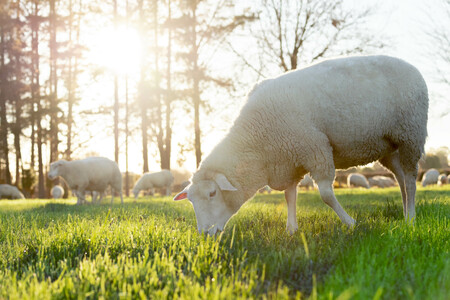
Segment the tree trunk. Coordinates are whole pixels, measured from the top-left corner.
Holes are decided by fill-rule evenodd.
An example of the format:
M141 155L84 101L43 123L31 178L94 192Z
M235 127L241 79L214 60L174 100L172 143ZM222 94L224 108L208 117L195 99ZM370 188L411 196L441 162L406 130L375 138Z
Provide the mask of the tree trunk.
M193 26L192 30L193 38L192 50L193 58L193 89L194 119L195 141L194 143L196 159L196 165L198 169L201 161L202 156L201 149L201 141L200 118L200 99L199 82L198 57L198 49L197 40L196 23L197 25L196 12L197 7L195 4L192 10L193 16Z
M31 104L31 109L30 113L31 113L30 117L31 129L30 140L31 138L31 144L30 163L30 169L34 171L35 169L35 153L36 139L36 135L35 116L36 112L35 111L35 101L32 95Z
M50 39L49 43L50 51L50 115L50 162L56 161L58 158L58 120L57 111L58 107L57 103L58 99L57 94L57 86L58 82L57 77L57 53L56 32L57 32L55 0L50 0L50 14L49 21Z
M17 86L15 92L15 121L13 133L14 135L15 157L15 168L16 166L15 175L15 185L19 187L21 184L21 163L22 159L21 154L21 143L20 139L22 124L23 124L22 115L22 102L21 95L22 91L21 87L22 81L22 66L21 62L22 48L23 46L21 38L21 28L19 24L20 18L20 4L18 0L16 11L16 18L17 22L14 29L14 36L16 43L20 46L15 51L14 57L15 63L15 81L17 82Z
M128 198L129 196L129 172L128 167L129 169L128 148L128 144L129 132L128 125L129 107L128 86L128 76L126 76L125 81L125 102L126 100L125 107L125 163L126 167L125 174L125 193ZM127 4L128 6L128 2L127 0ZM128 19L128 14L127 17Z
M114 151L115 162L118 163L119 159L119 106L118 85L118 78L117 74L114 74L114 137L115 153ZM118 22L117 7L117 0L114 0L114 27L116 31L117 29Z
M164 138L164 131L162 119L162 107L160 89L159 59L158 38L159 38L158 29L158 0L154 0L153 14L154 18L154 42L155 48L154 53L155 75L155 97L157 108L156 119L157 117L157 130L156 134L157 140L157 145L159 150L160 156L160 165L161 169L164 169L166 165L164 151L165 153Z
M166 133L165 144L165 158L166 164L163 168L170 170L171 166L171 138L172 134L170 120L171 122L171 103L172 99L171 76L171 56L172 30L169 25L168 32L168 46L167 50L168 50L167 54L168 58L167 67L167 88L165 101L166 111L166 125L165 123L166 128L165 133ZM168 3L168 21L170 24L171 18L171 1L169 0Z
M74 89L74 85L73 78L74 80L73 67L73 53L70 53L68 68L68 78L67 89L68 97L67 128L67 148L65 154L66 159L70 160L71 154L71 143L73 116ZM72 49L68 51L72 51L73 47L73 39L72 35L73 25L73 5L72 0L70 0L68 6L69 4L69 12L68 31L69 41L68 41L70 49Z
M126 75L125 78L125 163L126 167L125 174L125 193L126 197L129 197L129 174L128 170L129 166L128 153L128 145L129 131L128 127L129 107L128 86L128 75ZM128 30L129 14L129 9L128 0L126 2L126 24Z
M35 119L37 139L36 144L37 144L38 158L38 198L45 198L45 184L43 160L43 153L42 149L43 137L41 121L43 116L42 115L42 108L41 103L39 71L40 67L39 46L39 21L37 20L38 16L39 8L39 0L34 0L34 11L33 15L35 20L31 27L32 31L32 75L32 79L31 92L33 101L36 105L36 110Z
M148 127L148 121L147 110L145 105L143 102L143 107L141 107L141 128L142 138L143 158L143 171L144 173L149 172L148 159L148 136L147 138L148 131L147 133ZM140 97L142 97L141 101L144 102L143 96Z
M20 174L21 168L21 154L20 133L20 124L19 126L20 121L17 118L17 114L19 114L20 113L16 113L16 123L14 124L14 128L13 132L14 136L15 158L15 169L16 167L15 174L15 185L19 187L21 184L21 172ZM16 110L18 109L16 106Z
M2 151L3 157L5 161L5 180L7 184L11 184L11 176L9 162L8 134L8 129L9 127L7 119L6 104L7 99L4 91L7 84L6 72L4 71L5 65L5 56L6 52L5 47L5 35L4 28L3 24L0 24L0 61L0 65L1 69L0 74L0 116L1 120L0 122L1 126L0 130Z
M119 130L118 126L119 120L119 106L118 85L118 76L114 74L114 137L115 153L114 151L115 162L118 163L119 159Z
M140 82L139 103L141 107L141 129L142 143L143 165L143 173L149 172L148 159L148 123L147 106L145 102L145 96L144 98L145 88L145 67L142 59L142 65L140 71ZM143 0L138 0L139 12L139 25L140 33L144 36L144 25L145 19L143 5ZM142 58L145 56L145 47L142 50Z

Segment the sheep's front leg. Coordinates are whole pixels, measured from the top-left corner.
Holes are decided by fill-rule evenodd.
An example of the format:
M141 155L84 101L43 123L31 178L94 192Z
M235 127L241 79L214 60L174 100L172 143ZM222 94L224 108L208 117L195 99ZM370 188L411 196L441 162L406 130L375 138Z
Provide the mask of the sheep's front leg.
M288 213L286 229L290 234L292 234L296 232L298 228L296 216L296 211L297 189L297 184L294 184L285 190L285 198L287 203Z
M329 206L332 208L342 221L350 227L353 227L355 224L355 220L346 213L346 212L339 203L336 198L332 186L333 180L324 180L316 182L317 183L322 200Z
M75 193L77 197L77 205L80 205L85 203L85 191L83 190L76 190Z

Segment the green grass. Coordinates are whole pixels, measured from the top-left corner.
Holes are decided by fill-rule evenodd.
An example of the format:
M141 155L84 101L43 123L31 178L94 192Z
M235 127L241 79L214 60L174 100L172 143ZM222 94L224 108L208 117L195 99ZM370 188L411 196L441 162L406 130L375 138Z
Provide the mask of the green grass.
M292 236L285 232L286 208L283 194L259 195L247 203L229 223L222 234L213 238L197 234L194 211L188 201L174 202L169 198L140 199L136 204L127 198L125 205L113 204L76 206L74 201L36 200L0 201L0 298L64 299L105 298L121 299L136 298L169 299L173 298L242 299L252 298L371 299L450 299L450 185L445 187L420 188L417 194L417 218L414 227L403 222L400 193L396 188L381 190L337 190L336 194L341 203L359 224L354 228L349 230L342 224L332 210L322 203L317 192L300 192L298 202L299 231Z

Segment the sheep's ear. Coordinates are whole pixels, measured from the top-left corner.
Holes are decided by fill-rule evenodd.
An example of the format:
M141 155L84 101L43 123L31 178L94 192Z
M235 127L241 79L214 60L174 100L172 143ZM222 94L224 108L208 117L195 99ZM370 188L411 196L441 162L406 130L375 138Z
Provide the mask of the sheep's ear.
M225 176L225 175L218 173L215 177L215 181L218 185L221 190L230 191L237 191L237 190L228 180Z
M187 189L184 189L184 190L176 195L173 199L175 201L186 199L187 199Z

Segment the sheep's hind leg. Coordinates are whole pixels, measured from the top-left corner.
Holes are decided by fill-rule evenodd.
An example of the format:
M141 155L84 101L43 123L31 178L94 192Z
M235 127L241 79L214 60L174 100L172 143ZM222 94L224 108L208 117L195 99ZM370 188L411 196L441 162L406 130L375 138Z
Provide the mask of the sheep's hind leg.
M405 182L405 175L402 167L400 163L399 155L399 151L395 151L379 160L380 163L389 170L393 173L399 185L401 192L402 196L403 208L403 213L405 218L407 218L407 198Z
M405 187L407 203L406 204L406 210L405 219L409 221L414 221L416 215L415 210L415 204L416 182L418 170L418 162L420 158L421 154L420 147L414 147L408 144L399 147L399 153L400 163L404 171L405 179Z
M285 190L285 197L287 204L288 213L286 229L290 234L292 234L297 231L298 228L296 216L296 211L297 189L297 184L294 184L294 185Z
M110 187L111 191L111 206L113 204L114 200L114 189L111 185Z

